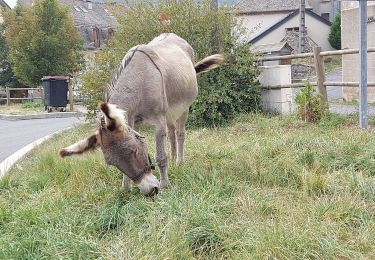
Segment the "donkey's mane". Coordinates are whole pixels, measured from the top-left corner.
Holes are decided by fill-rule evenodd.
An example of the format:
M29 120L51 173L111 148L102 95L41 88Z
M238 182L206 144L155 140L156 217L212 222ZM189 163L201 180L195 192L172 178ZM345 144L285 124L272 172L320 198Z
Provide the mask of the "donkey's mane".
M109 90L113 90L115 85L123 71L127 66L128 65L138 49L139 45L138 46L131 48L126 54L122 60L120 64L114 74L112 78L112 80L109 86ZM108 96L107 99L109 98Z

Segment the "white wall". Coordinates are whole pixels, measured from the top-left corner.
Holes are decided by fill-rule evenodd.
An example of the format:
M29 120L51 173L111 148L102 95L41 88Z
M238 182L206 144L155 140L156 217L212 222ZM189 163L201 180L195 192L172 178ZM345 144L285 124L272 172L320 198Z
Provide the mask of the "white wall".
M281 20L287 16L290 12L282 12L278 13L261 13L246 15L238 16L237 19L238 19L242 22L242 26L247 29L246 35L240 39L242 40L246 40L247 42L263 32L275 23Z
M332 46L328 43L328 37L330 30L330 26L318 20L307 13L306 14L306 24L308 35L317 45L322 47L322 50L333 50ZM299 16L297 15L291 19L259 40L253 45L270 44L274 43L279 42L284 38L285 34L285 28L294 27L299 27Z

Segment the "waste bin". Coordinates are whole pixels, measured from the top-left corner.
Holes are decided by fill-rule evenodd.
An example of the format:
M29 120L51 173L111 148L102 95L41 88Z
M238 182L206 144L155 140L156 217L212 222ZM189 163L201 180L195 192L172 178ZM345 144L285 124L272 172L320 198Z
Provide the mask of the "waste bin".
M55 108L62 112L66 111L67 101L68 83L69 77L63 76L46 76L42 78L44 91L44 101L45 109L50 113L54 107Z

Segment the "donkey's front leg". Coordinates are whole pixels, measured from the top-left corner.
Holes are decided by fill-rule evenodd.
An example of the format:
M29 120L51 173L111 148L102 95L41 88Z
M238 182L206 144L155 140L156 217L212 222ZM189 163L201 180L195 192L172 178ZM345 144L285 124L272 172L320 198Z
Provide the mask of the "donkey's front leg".
M161 120L160 125L156 126L156 159L160 172L160 187L161 189L166 188L171 185L170 184L167 171L168 165L168 161L165 149L166 140L167 132L167 126L165 122L165 120Z

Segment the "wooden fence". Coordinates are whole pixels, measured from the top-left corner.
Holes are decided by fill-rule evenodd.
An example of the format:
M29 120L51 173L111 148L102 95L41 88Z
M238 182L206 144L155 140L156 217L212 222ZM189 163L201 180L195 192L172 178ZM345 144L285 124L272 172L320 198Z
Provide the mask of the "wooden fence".
M12 88L6 87L5 89L6 93L6 97L4 98L0 97L0 100L6 100L6 104L9 105L10 105L11 101L14 100L25 100L27 101L42 100L43 104L44 102L44 93L43 88ZM27 91L31 90L40 92L40 97L33 97L35 96L27 97L21 97L23 98L18 97L14 97L12 98L10 94L10 91L16 91L19 90L27 90ZM68 84L68 98L70 107L70 111L73 111L73 105L74 101L73 92L71 81L69 81Z
M43 88L11 88L7 87L5 88L6 96L5 98L0 97L0 100L6 100L7 105L10 105L11 101L14 100L21 100L34 101L35 99L42 100L43 100L44 97L43 92ZM40 97L29 96L27 97L11 97L10 92L13 91L21 91L20 90L27 91L31 90L40 92Z
M270 61L285 60L303 58L313 57L314 59L315 70L317 75L317 82L312 82L311 84L318 87L318 90L321 95L324 102L328 102L326 86L336 86L349 87L358 86L360 82L326 82L325 77L323 57L328 56L344 55L349 54L354 54L359 53L359 49L350 49L331 51L321 51L321 47L314 47L313 52L311 53L305 53L279 56L261 57L257 60L261 62L266 61ZM290 84L271 86L263 86L263 88L268 89L296 88L302 87L306 84L302 83L294 83ZM375 87L375 82L367 82L368 87ZM372 48L368 48L367 52L375 52L375 47L370 47Z

